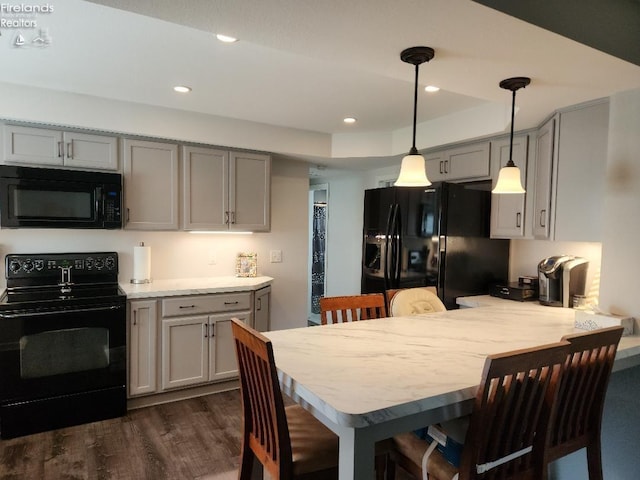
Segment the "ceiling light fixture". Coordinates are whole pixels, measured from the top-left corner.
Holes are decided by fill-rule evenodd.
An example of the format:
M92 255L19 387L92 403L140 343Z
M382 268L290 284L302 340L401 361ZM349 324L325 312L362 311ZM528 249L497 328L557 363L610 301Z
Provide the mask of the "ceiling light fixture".
M491 193L502 194L521 194L526 192L522 185L520 170L514 163L512 158L513 154L514 121L515 111L515 105L516 91L530 84L531 79L526 77L515 77L501 81L499 85L501 88L512 91L512 104L511 119L510 140L509 159L506 165L500 170L497 183Z
M413 47L403 50L400 55L401 61L415 65L414 107L413 124L413 141L409 154L402 159L400 173L394 185L397 186L428 186L432 183L427 179L424 157L418 153L416 146L416 133L417 111L418 85L418 79L419 65L429 61L434 57L434 50L429 47L419 46L421 47Z
M179 85L180 86L175 86L173 87L174 91L181 93L188 93L192 91L192 89L191 88L187 86L183 86Z
M431 85L429 85L425 87L425 91L429 93L434 93L439 91L440 89L439 87Z
M347 117L343 119L343 122L347 124L353 124L357 122L357 119L353 117Z
M234 43L238 41L238 39L234 37L229 36L220 34L217 34L216 37L218 40L224 43Z

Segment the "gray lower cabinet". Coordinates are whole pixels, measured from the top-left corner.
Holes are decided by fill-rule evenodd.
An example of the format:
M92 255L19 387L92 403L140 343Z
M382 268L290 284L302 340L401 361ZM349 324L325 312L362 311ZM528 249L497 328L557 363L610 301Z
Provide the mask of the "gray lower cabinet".
M161 351L162 363L161 386L162 390L191 386L238 376L233 340L231 332L231 318L235 317L251 325L252 321L252 292L237 293L209 295L199 295L162 299L162 316Z
M128 341L129 383L129 396L132 397L163 392L205 384L237 377L238 373L231 324L231 319L235 317L250 325L254 325L255 293L249 291L202 295L191 295L143 300L130 300L129 305L129 337ZM268 294L263 291L263 310L267 316L265 321L268 326Z
M271 287L267 286L256 291L254 295L255 298L254 303L254 328L261 332L268 331L270 328L270 307Z
M128 348L129 354L128 358L129 366L128 391L129 396L141 395L155 392L157 388L156 380L157 376L156 360L157 346L157 300L136 300L130 302L129 315L129 331Z

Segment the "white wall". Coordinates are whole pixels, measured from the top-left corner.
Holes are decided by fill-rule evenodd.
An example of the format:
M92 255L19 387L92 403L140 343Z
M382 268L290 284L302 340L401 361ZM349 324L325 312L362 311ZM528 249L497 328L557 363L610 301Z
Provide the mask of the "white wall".
M360 285L363 218L364 188L362 175L354 174L327 179L323 179L323 183L328 183L327 240L326 256L327 260L327 269L325 277L327 296L358 294L360 290Z
M0 83L1 119L57 124L63 126L83 128L191 142L296 155L311 155L328 158L331 154L331 135L300 130L179 110L50 90L4 83Z

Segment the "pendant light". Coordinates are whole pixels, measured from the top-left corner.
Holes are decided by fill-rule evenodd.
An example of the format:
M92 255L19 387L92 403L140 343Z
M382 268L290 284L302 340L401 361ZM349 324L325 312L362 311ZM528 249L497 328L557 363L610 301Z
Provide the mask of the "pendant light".
M512 159L513 151L514 123L516 90L523 88L530 84L531 79L526 77L515 77L501 81L499 85L501 88L512 91L512 100L511 123L510 140L509 159L506 165L500 170L497 183L491 193L502 194L521 194L526 192L521 183L520 169L514 163Z
M425 163L423 156L419 154L416 148L417 94L418 96L418 77L419 65L429 61L434 57L434 51L432 48L419 46L406 49L401 52L400 57L403 62L409 63L415 65L414 111L413 122L413 142L409 154L402 159L400 173L394 185L397 186L428 186L432 184L428 179L426 174Z

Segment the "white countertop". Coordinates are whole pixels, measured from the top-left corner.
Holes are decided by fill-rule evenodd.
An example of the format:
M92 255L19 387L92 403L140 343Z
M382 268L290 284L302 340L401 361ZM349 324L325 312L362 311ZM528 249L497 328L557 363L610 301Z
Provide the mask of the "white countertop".
M325 326L275 331L265 333L273 342L276 364L283 377L285 392L295 394L336 424L357 428L403 416L410 412L425 411L457 403L473 397L487 355L559 341L563 335L581 331L574 329L574 310L542 306L537 302L519 302L499 299L500 305L456 310L432 314L379 319ZM616 358L617 369L640 365L640 336L634 335L622 338Z
M150 283L144 284L121 283L120 286L129 299L136 299L156 297L221 293L249 291L254 291L269 285L273 282L273 278L267 276L249 277L226 276L222 277L188 278L155 280Z

